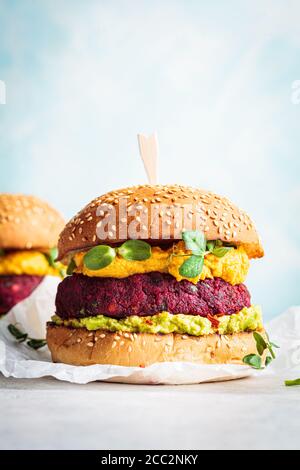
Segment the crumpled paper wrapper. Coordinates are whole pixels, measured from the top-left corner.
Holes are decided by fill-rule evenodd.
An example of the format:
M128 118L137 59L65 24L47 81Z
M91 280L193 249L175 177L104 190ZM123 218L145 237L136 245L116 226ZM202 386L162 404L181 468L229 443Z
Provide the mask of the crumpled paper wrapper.
M25 378L36 378L48 376L73 383L83 384L94 381L106 381L139 384L191 384L238 379L251 375L257 375L285 370L287 374L290 371L291 378L300 377L300 307L292 307L282 315L274 319L267 327L271 340L280 344L282 349L278 350L278 358L270 365L266 371L257 371L245 365L200 365L189 363L171 362L157 363L145 368L108 365L76 366L52 363L49 351L47 347L36 351L30 348L24 343L17 343L7 329L8 324L17 322L30 337L39 338L45 338L45 325L55 311L54 302L58 279L51 277L46 277L34 292L25 300L17 305L4 317L0 321L0 370L6 377Z

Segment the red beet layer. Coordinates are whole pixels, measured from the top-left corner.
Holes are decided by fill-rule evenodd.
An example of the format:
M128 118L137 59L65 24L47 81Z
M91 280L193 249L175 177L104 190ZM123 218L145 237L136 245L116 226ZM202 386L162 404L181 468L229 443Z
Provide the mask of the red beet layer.
M144 316L155 314L162 311L167 311L175 314L180 313L204 316L222 314L233 314L250 305L250 295L245 285L241 284L234 286L219 278L200 281L195 285L186 280L178 282L172 275L153 272L148 274L136 274L123 279L90 277L78 274L67 277L59 284L56 299L56 312L62 319L79 318L101 314L111 317L120 318L132 315Z

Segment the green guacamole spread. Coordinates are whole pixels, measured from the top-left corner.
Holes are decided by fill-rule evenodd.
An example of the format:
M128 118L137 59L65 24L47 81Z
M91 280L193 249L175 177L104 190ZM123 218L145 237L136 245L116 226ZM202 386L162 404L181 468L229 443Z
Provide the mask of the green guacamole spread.
M56 324L78 328L85 328L89 330L102 330L130 332L160 333L165 334L172 333L187 334L197 336L206 335L215 333L224 334L229 334L258 329L262 329L262 316L260 306L252 306L249 308L244 308L237 314L218 316L219 326L213 326L210 320L205 317L197 315L171 314L167 312L162 312L156 315L143 317L137 316L131 316L120 319L116 319L101 315L79 319L75 319L63 320L56 315L52 317L52 321Z

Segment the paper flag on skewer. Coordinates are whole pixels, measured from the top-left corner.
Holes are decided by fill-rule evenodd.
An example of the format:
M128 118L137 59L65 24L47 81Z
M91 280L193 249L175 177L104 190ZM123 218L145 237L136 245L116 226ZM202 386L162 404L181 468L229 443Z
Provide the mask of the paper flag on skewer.
M142 134L138 134L139 151L144 164L149 183L152 184L157 184L157 176L158 154L158 142L156 133L149 136L146 136Z

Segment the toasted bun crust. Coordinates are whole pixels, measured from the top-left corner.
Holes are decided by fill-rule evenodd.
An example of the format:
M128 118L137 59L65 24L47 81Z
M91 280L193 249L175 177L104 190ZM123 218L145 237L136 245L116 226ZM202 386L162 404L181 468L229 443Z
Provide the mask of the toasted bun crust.
M56 246L59 234L64 226L64 221L62 217L58 212L45 202L36 197L27 195L0 193L0 248L5 249L48 249Z
M120 333L115 333L99 330L90 332L84 328L71 328L63 326L58 326L53 323L47 323L47 341L52 357L53 362L59 362L74 365L106 364L128 366L146 366L159 362L191 362L201 364L243 364L242 359L246 354L257 353L255 341L252 332L246 332L229 335L219 335L215 334L201 337L176 334Z
M71 251L84 250L102 243L117 244L122 242L131 236L120 237L119 229L120 223L124 224L124 214L127 227L134 221L141 226L138 238L146 240L167 241L164 233L168 233L168 240L180 240L182 229L195 230L200 230L204 232L208 240L219 239L229 243L242 244L250 258L262 257L264 253L259 237L253 223L247 214L238 208L227 199L205 190L182 186L141 185L113 191L95 199L70 220L62 232L58 243L59 253L58 259L64 259ZM116 208L116 219L114 224L107 240L101 241L97 236L97 229L105 219L107 212L98 209L106 205ZM181 225L187 225L182 219L179 230L178 211L188 206L188 216L183 220L188 221L188 227ZM164 205L163 210L157 210L155 218L150 218L154 205L159 206ZM119 221L119 204L121 200L126 209ZM156 224L156 236L148 235ZM148 231L144 229L146 220ZM143 217L143 221L139 220Z

